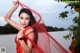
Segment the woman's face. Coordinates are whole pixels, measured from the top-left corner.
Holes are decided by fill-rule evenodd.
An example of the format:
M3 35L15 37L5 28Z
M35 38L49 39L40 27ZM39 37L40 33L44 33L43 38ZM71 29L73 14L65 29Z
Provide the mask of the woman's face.
M19 19L20 20L20 24L24 27L28 26L28 25L30 21L30 16L26 13L24 12L20 14Z

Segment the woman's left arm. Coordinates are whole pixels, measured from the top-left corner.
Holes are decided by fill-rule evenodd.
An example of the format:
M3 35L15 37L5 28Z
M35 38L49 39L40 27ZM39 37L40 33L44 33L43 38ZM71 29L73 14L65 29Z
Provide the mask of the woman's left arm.
M20 43L22 47L26 53L30 53L32 49L33 46L32 43L27 39L27 46L26 43L23 40L19 40ZM27 30L26 34L30 39L34 41L34 32L33 32L33 29L29 29L29 30ZM29 33L29 34L28 33ZM28 34L28 35L27 34Z

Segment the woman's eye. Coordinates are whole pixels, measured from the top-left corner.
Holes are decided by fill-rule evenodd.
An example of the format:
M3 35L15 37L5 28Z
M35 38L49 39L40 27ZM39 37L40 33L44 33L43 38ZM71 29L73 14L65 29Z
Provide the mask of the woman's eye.
M26 20L29 20L29 18L26 18Z
M19 17L22 19L23 19L23 17Z

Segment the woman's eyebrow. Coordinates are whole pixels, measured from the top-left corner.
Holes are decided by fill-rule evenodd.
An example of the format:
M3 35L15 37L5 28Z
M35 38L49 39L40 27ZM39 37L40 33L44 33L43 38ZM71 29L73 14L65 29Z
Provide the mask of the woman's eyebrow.
M29 17L24 17L27 18L31 18Z

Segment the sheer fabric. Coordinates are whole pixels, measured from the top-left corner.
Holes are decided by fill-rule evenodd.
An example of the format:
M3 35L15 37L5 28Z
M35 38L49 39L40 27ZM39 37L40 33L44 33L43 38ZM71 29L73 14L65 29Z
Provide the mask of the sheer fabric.
M31 27L35 29L37 29L38 37L37 36L38 40L37 38L37 43L36 43L29 38L29 37L25 35L25 33L27 29L26 27L25 30L22 32L24 32L24 36L28 39L29 39L29 40L32 44L33 46L32 53L69 53L66 49L57 42L52 36L48 34L44 23L40 14L32 9L25 5L20 2L19 1L19 5L23 8L26 8L32 11L32 12L35 16L36 23L29 27ZM33 31L37 32L35 30ZM35 36L36 38L36 33ZM21 51L22 51L22 50L21 49ZM23 53L24 53L24 52L23 51Z
M17 37L18 36L15 37L16 49L17 53L25 53L25 52L22 48L22 46L21 46L19 41ZM27 39L26 36L25 38L23 34L23 39L27 46ZM31 27L29 26L25 29L27 30Z

